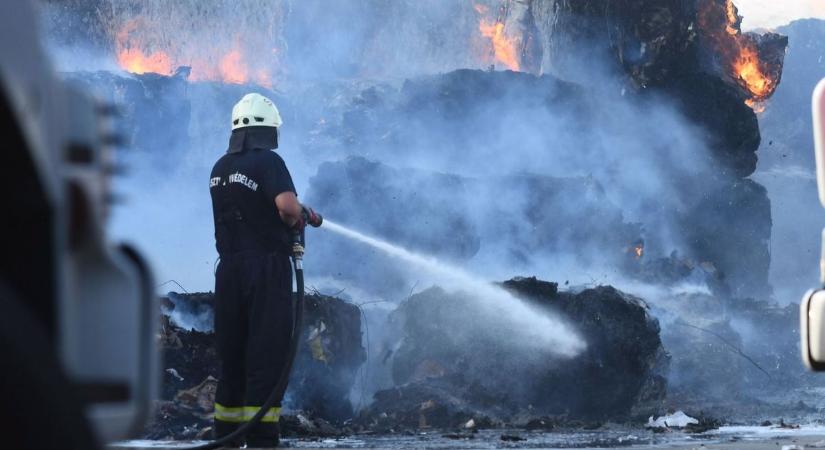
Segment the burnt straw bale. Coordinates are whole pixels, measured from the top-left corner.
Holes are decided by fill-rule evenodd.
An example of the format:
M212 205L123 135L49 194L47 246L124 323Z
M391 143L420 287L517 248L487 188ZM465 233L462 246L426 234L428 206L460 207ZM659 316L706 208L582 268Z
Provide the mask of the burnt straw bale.
M658 323L642 300L606 286L575 292L559 292L556 284L529 278L515 278L501 285L541 311L557 314L572 323L587 343L587 349L571 360L542 354L541 350L519 351L491 334L477 312L478 304L470 294L451 294L435 287L412 296L397 309L395 319L402 324L399 345L392 358L392 370L396 387L376 393L374 402L358 419L363 423L379 427L391 423L400 428L455 427L471 418L486 417L495 421L528 423L530 418L562 416L571 420L627 419L636 410L657 407L665 397L665 377L669 360L660 340Z

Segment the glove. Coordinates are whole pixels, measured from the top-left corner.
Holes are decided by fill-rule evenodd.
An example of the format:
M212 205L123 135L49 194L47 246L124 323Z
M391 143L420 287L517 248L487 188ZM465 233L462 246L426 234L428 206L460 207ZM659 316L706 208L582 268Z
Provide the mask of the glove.
M303 210L303 217L306 223L316 228L321 226L323 219L321 215L317 213L311 208L306 206L302 206Z

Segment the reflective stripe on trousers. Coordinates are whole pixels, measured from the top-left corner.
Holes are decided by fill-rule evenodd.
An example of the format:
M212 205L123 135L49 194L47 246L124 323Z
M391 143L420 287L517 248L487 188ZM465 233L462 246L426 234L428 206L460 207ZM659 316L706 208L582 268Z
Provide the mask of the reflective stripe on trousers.
M214 418L219 421L235 423L240 423L249 421L256 415L261 408L252 406L240 407L227 407L215 402L215 409ZM272 407L261 419L261 423L275 423L279 422L281 407Z

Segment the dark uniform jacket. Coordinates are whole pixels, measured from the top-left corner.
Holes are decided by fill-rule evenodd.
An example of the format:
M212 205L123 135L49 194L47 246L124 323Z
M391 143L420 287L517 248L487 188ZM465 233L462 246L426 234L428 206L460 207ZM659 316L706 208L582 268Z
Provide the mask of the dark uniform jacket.
M210 191L212 199L217 252L222 256L240 252L282 253L288 255L291 248L291 233L288 227L281 219L275 204L275 197L284 192L296 192L289 172L282 158L269 148L277 147L277 136L272 128L252 127L233 131L228 152L215 163L210 176Z

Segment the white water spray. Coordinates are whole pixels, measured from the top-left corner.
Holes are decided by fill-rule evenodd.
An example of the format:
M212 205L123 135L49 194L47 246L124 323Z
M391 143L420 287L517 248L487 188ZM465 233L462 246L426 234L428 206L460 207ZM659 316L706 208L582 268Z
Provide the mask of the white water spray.
M426 270L433 275L454 287L472 294L482 307L494 312L498 318L509 321L512 326L507 328L514 334L519 334L519 341L527 345L534 345L560 356L571 357L575 356L585 349L586 345L577 332L560 318L545 311L537 310L514 296L504 289L481 279L463 269L444 263L433 257L418 254L376 238L371 237L325 219L322 228L370 246L382 251L388 255L402 260Z

